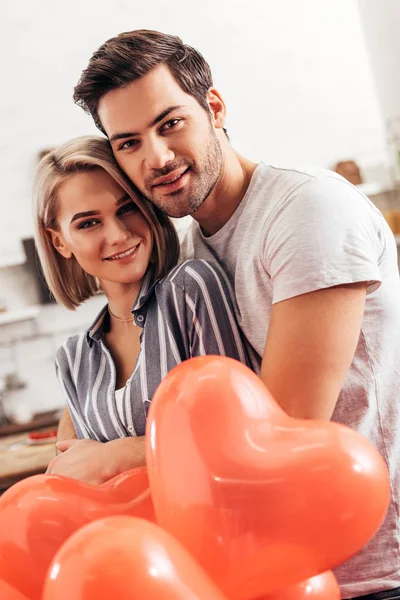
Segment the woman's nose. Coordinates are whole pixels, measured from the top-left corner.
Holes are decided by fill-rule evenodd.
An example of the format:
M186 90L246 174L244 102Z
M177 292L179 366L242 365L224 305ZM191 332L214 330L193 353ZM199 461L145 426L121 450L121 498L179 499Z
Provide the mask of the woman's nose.
M114 245L127 240L131 237L131 235L125 224L124 220L117 218L115 218L108 224L107 229L107 240L110 245Z

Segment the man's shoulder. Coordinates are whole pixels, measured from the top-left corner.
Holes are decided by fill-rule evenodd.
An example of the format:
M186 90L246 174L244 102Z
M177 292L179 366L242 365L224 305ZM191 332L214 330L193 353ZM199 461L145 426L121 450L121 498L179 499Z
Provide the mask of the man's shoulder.
M331 171L312 166L287 166L270 163L261 162L258 166L254 173L254 177L263 179L269 182L274 181L274 179L307 181L310 178L322 176Z
M354 188L351 184L341 176L330 170L318 167L309 166L301 167L285 167L261 163L254 174L254 185L250 187L250 192L265 194L273 194L275 198L285 198L307 184L314 184L318 186L327 187L341 183Z
M297 222L300 214L314 215L317 220L324 216L331 219L332 211L344 206L346 215L350 211L357 215L364 211L371 212L371 204L365 196L345 179L332 171L318 167L308 167L290 168L260 163L255 170L242 203L222 229L210 238L205 238L196 222L191 218L179 220L177 229L180 242L180 262L193 258L217 259L221 263L221 255L225 258L233 253L237 253L239 248L244 248L244 261L248 261L249 248L253 248L255 252L261 251L268 228L287 220Z
M316 167L305 167L297 169L289 169L268 165L264 175L255 187L255 193L248 203L247 208L246 220L257 217L265 223L273 223L277 218L281 218L285 215L297 219L300 214L314 214L319 218L324 213L330 218L333 210L344 214L364 215L368 218L376 219L381 216L379 211L367 197L356 187L340 175L330 170Z

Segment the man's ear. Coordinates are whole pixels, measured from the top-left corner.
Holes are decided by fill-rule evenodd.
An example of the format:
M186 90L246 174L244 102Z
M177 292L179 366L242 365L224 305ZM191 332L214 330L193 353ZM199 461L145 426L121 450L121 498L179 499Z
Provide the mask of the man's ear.
M213 119L213 123L216 129L221 129L224 127L226 116L226 107L224 102L219 92L214 88L210 88L207 94L207 99Z
M60 232L50 228L49 227L46 231L54 247L63 257L68 259L72 257L72 253L67 246L63 237Z

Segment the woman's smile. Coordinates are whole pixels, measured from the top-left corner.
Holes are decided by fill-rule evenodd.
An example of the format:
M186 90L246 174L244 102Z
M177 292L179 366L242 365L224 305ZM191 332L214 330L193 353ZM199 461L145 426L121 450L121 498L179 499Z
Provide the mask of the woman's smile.
M112 261L116 261L126 263L135 258L138 252L141 242L138 242L137 244L120 253L114 254L103 259L103 260Z

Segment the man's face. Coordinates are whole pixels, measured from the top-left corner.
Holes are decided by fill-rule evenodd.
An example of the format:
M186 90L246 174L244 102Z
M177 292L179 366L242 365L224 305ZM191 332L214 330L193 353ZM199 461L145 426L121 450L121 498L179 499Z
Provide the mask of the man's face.
M100 101L98 109L100 119L110 141L118 164L140 191L164 212L173 217L182 217L195 212L211 193L221 174L223 162L221 146L210 114L205 111L194 98L183 91L167 67L161 64L143 77L127 86L107 93Z

